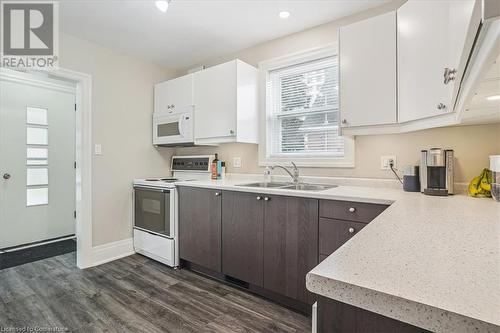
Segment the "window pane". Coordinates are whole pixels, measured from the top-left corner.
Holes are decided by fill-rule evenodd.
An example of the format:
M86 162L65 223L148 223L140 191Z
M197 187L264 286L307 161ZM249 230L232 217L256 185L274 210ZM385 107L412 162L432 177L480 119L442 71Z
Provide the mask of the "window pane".
M42 185L47 185L48 183L48 169L46 168L28 168L27 171L27 186Z
M29 124L42 125L48 125L47 116L47 109L30 107L27 107L27 123Z
M269 72L269 80L267 84L267 100L269 119L268 123L270 156L297 155L312 156L316 155L340 157L344 156L344 139L339 136L338 95L338 70L337 57L333 56L274 70Z
M44 205L48 204L48 188L31 188L27 189L27 206Z
M48 149L46 148L27 148L27 158L30 159L47 159L48 157Z
M27 127L27 144L30 145L47 145L48 143L48 129L44 128Z
M28 159L27 161L27 165L29 166L44 165L48 165L48 160L46 159Z

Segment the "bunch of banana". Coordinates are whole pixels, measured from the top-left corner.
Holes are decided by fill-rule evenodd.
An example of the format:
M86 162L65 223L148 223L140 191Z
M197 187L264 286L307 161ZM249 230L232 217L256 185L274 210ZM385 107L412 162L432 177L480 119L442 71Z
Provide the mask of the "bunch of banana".
M473 197L479 197L477 196L487 197L491 197L491 193L492 173L489 169L485 168L479 176L473 178L469 185L468 190L468 194Z

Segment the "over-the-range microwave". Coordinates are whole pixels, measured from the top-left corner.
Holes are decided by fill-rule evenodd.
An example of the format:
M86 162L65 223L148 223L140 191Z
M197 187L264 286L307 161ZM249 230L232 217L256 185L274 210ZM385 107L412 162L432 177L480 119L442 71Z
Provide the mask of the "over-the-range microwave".
M193 107L187 107L175 112L167 113L153 113L153 144L156 146L190 146L194 145L194 130Z

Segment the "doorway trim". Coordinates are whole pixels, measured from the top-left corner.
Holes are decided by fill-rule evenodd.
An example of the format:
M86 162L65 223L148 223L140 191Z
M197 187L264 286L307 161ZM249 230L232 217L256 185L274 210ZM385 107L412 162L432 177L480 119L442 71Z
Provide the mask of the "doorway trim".
M92 79L91 75L66 69L60 68L49 71L39 72L34 71L34 73L42 73L47 76L57 79L68 80L76 84L76 138L75 142L76 176L75 182L76 186L75 200L76 217L75 221L76 225L77 251L77 264L78 268L82 269L93 266L92 249L92 122ZM2 80L17 79L25 80L26 73L4 68L0 68L0 77Z

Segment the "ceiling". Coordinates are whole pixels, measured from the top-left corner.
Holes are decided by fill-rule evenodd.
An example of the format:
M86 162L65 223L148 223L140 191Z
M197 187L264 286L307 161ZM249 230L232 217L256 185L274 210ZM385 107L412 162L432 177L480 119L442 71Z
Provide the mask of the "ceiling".
M201 63L207 59L218 57L270 40L341 18L387 2L383 0L204 0L172 0L167 13L162 13L157 9L153 0L61 0L60 5L60 27L61 31L144 59L174 69L186 68ZM279 18L278 13L285 10L292 14L286 19Z

